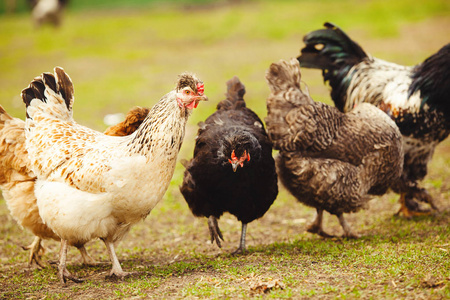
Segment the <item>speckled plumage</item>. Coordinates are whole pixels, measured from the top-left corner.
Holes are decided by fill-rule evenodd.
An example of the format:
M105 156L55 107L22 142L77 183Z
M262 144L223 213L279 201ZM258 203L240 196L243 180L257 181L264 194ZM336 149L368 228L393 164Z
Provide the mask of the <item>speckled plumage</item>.
M394 122L380 110L371 104L361 104L349 113L344 114L334 107L312 100L309 95L301 90L300 83L301 76L298 61L293 58L290 62L282 61L272 64L266 75L271 92L267 100L268 115L266 121L269 134L275 149L281 150L276 159L279 178L283 184L300 202L316 208L320 214L323 209L343 220L342 214L357 211L366 206L371 194L382 195L389 187L390 183L398 179L401 173L403 161L403 153L400 133ZM343 225L347 236L357 236L348 229ZM313 232L321 233L321 223L319 228Z
M36 237L32 244L24 248L30 250L30 254L29 263L36 262L40 267L45 265L41 260L41 254L43 249L42 242L43 239L49 239L60 240L59 236L54 233L43 221L40 215L34 190L36 178L30 167L30 162L28 157L28 153L25 148L25 122L17 118L12 117L0 106L0 188L10 213L20 226L31 231ZM104 134L115 136L121 136L130 134L135 131L145 118L150 109L137 107L129 111L124 121L107 129ZM83 244L77 244L82 255L84 264L90 264L94 263L93 259L88 256Z
M331 88L331 96L337 107L342 111L347 112L360 103L367 102L375 105L387 113L396 123L402 133L405 156L403 178L391 187L401 195L402 211L409 217L409 208L413 210L417 205L412 199L428 202L435 208L433 201L425 189L419 187L417 183L427 175L427 166L433 155L436 146L450 134L450 44L446 45L422 63L413 67L402 66L375 58L365 53L361 47L353 41L338 27L329 23L325 23L326 28L309 33L304 37L305 47L301 50L302 54L298 58L303 67L323 69L324 81L329 81Z
M34 195L34 183L36 178L29 165L28 155L25 146L25 122L16 118L12 118L0 105L0 186L4 198L13 218L23 227L27 228L35 235L44 239L49 238L59 239L54 232L45 225L40 218Z
M40 216L34 191L36 177L30 167L28 154L25 148L25 122L17 118L11 117L0 105L0 188L9 210L12 216L20 226L31 231L35 236L34 241L28 246L23 248L30 251L29 264L35 262L41 267L45 265L41 260L41 255L44 251L42 244L42 239L50 239L59 240L60 238L45 224ZM83 262L87 264L93 263L92 259L87 253L83 244L77 244L83 258Z
M181 85L161 98L153 107L139 128L129 136L111 137L78 124L72 119L73 88L70 78L62 69L57 67L55 71L56 76L46 73L36 79L21 93L27 106L26 135L26 147L29 154L31 168L38 178L35 191L40 214L45 222L63 241L83 243L95 238L103 239L110 253L113 268L111 273L120 277L125 275L114 253L113 244L121 239L128 231L132 225L146 217L164 194L172 177L177 157L184 135L185 125L192 110L187 107L194 101L206 100L206 96L193 91L189 86ZM195 82L200 82L193 75L183 74L181 78L190 78ZM59 280L74 279L64 273L64 279L61 275ZM192 96L185 97L183 93L189 89Z

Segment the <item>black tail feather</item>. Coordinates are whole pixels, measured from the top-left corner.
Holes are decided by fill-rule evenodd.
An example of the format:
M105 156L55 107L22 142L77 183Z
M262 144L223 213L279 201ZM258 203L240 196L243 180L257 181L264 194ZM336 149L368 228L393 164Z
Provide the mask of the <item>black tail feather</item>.
M45 98L42 96L44 95L43 91L40 91L40 83L42 83L43 82L36 81L38 79L34 79L36 80L30 83L28 87L22 90L22 97L23 101L26 105L26 107L28 107L33 99L40 99L45 102Z
M53 74L49 73L43 73L42 76L44 84L46 85L52 90L56 93L58 92L56 81L56 80Z
M69 76L65 73L63 69L59 67L55 67L55 72L56 76L50 73L43 73L41 76L35 77L28 87L22 90L22 97L23 101L26 105L27 108L33 99L38 99L46 103L47 101L45 94L45 89L48 88L52 90L57 94L60 94L64 100L68 110L72 110L73 96L74 91L72 82Z
M302 67L311 68L315 68L325 70L335 69L339 68L343 65L355 65L368 56L362 48L355 42L343 31L337 26L331 23L327 22L323 25L327 28L308 33L303 40L306 45L301 51L301 54L298 59Z
M418 91L420 91L422 99L422 106L426 104L433 108L437 108L439 111L443 111L449 121L450 121L450 43L441 48L439 51L428 58L422 63L416 66L414 69L412 77L412 83L409 88L408 97Z
M45 99L44 93L45 89L45 87L44 83L40 80L36 80L30 83L30 87L34 93L35 97L36 98L41 99Z
M74 96L74 91L73 84L70 78L66 72L61 68L56 66L55 71L59 89L59 91L65 101L68 110L71 110Z
M217 110L225 109L223 110L234 109L239 109L247 106L246 105L243 97L245 94L245 86L242 84L237 76L235 76L227 82L227 88L226 99L220 102L217 106Z
M242 100L244 95L245 95L245 86L242 84L237 76L234 76L233 78L228 81L227 82L227 95L226 93L227 98L237 100Z

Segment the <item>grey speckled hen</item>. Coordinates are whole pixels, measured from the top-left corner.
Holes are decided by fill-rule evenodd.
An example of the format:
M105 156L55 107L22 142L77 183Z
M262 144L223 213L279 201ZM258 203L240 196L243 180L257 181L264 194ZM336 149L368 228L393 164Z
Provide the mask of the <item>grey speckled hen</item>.
M346 237L355 238L360 236L353 232L343 217L344 213L355 212L364 207L371 198L370 195L381 195L385 193L392 182L398 180L402 172L403 154L401 134L394 122L384 113L373 105L365 103L359 105L346 115L334 107L312 100L307 92L302 91L300 85L301 73L297 59L272 64L266 73L266 77L271 93L267 100L268 115L265 120L274 148L280 151L276 161L279 178L285 187L301 202L317 209L317 218L308 228L309 232L317 233L323 236L331 236L322 230L322 218L324 210L338 217Z

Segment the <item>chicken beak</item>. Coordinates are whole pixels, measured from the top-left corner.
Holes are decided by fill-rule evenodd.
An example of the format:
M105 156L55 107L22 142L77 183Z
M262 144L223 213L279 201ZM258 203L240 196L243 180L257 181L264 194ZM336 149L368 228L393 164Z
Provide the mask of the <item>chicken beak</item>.
M197 96L193 102L194 103L194 107L195 109L198 105L200 101L208 101L208 97L205 95L199 95L201 96Z
M236 172L238 167L240 164L240 162L238 161L234 161L236 162L232 162L231 165L234 173L235 172Z
M196 101L207 101L209 100L207 96L203 94L198 96L197 95Z

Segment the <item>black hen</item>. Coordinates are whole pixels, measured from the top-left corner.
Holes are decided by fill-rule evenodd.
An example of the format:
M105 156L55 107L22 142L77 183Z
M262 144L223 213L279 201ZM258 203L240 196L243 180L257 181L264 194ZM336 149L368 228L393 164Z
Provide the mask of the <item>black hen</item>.
M395 121L403 136L403 143L405 152L403 173L401 179L392 185L393 190L401 195L400 200L401 205L400 212L408 217L429 212L420 210L418 203L414 199L429 203L433 209L437 209L432 198L425 189L418 186L418 181L422 180L427 174L427 166L432 157L436 146L450 134L450 44L446 45L437 52L420 64L413 67L407 67L387 62L370 56L356 43L349 38L339 27L329 23L325 23L326 29L316 30L304 36L305 47L301 50L301 54L298 58L302 67L322 69L324 81L329 81L331 88L331 95L336 107L342 111L347 112L360 103L365 102L372 103L384 111Z
M300 87L300 66L295 58L289 62L283 61L272 64L266 74L271 93L267 100L268 114L266 118L267 129L274 148L281 151L276 159L278 175L284 186L301 202L317 209L317 219L307 230L325 236L330 236L322 230L322 215L324 210L338 217L346 237L358 237L359 235L353 232L343 217L344 213L355 212L365 207L371 195L380 195L386 192L391 182L398 179L402 171L403 157L401 135L395 123L385 114L373 105L365 103L359 105L349 113L344 114L334 107L312 100L308 94L303 92Z
M200 124L195 146L193 159L187 164L182 185L180 189L194 215L207 217L212 242L216 241L217 245L221 247L222 234L218 226L217 220L225 211L233 214L242 224L242 231L239 248L234 253L240 253L245 251L245 240L247 224L263 216L273 203L278 193L277 178L274 160L272 156L272 147L260 118L251 110L247 108L244 100L245 86L235 77L227 82L228 89L225 100L221 101L217 106L217 111L207 118L205 122Z

